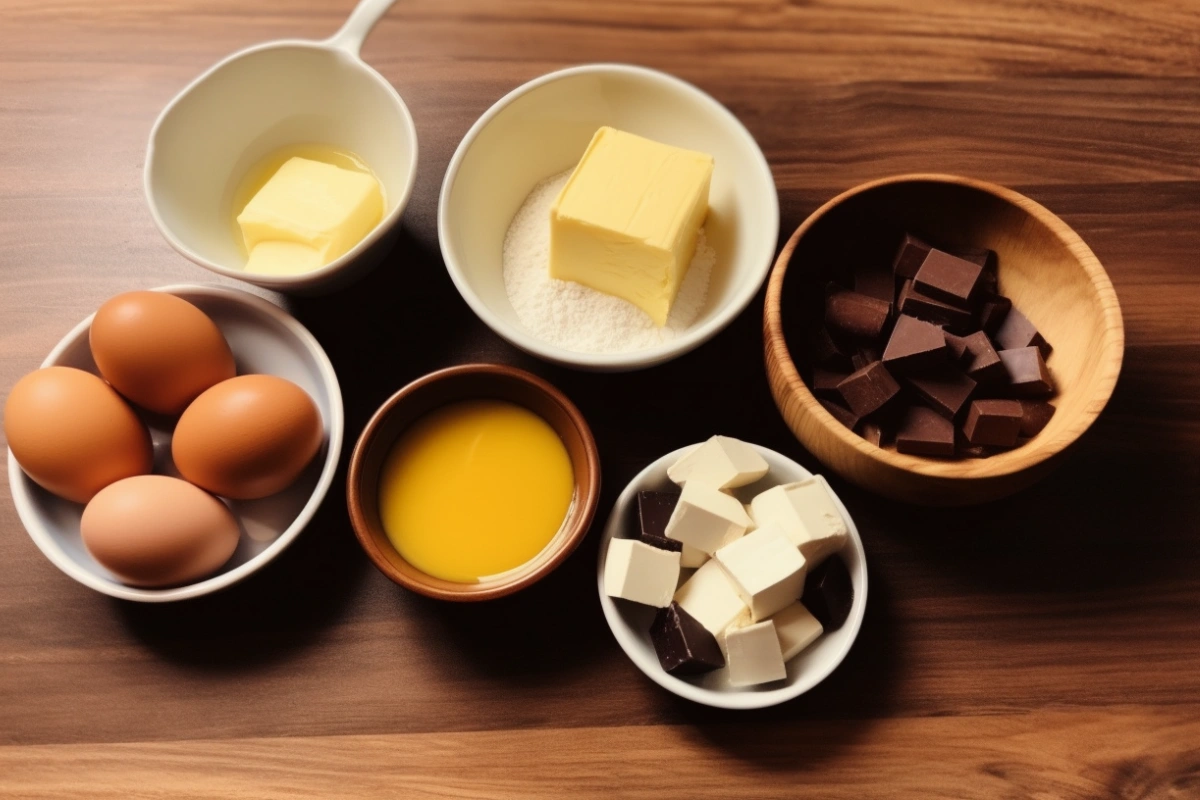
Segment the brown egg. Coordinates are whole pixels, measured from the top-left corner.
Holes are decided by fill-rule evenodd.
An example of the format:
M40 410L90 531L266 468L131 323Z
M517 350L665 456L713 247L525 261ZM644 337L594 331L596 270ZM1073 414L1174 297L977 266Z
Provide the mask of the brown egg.
M236 375L233 355L227 342L214 322L196 306L171 294L149 291L135 291L118 295L105 302L97 311L90 327L89 340L93 357L102 376L119 392L138 406L160 414L177 415L205 389Z
M5 404L4 432L15 458L30 478L54 494L76 502L86 503L101 489L117 480L150 472L152 465L152 449L149 433L130 406L107 384L94 374L74 368L56 366L37 370L21 378L13 388Z
M144 587L160 587L193 582L214 572L230 559L239 541L239 524L228 508L218 499L185 481L163 475L144 475L121 480L104 488L85 507L80 524L82 542L96 560L126 584Z
M279 492L295 480L320 449L324 436L323 426L318 409L310 397L292 382L271 375L243 375L220 383L201 394L179 418L172 440L172 454L177 468L184 478L213 493L235 499L255 499Z

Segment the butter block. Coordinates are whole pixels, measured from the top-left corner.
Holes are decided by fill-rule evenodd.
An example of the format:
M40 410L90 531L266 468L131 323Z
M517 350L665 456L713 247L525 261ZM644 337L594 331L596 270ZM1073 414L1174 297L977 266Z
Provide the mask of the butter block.
M610 540L605 562L604 582L606 595L661 608L669 606L676 589L680 573L680 553L656 548L637 540L615 538Z
M770 523L776 524L799 549L807 561L810 569L844 546L848 539L848 528L834 502L827 483L822 476L814 476L806 480L778 486L757 495L751 502L752 516L760 527Z
M741 503L734 498L705 484L689 482L685 484L665 531L665 537L676 540L709 554L744 534L751 522Z
M731 686L749 686L786 678L786 668L775 626L771 619L729 631L726 637L726 658Z
M772 618L779 641L784 661L788 661L804 650L823 634L823 628L821 624L802 603L796 602L775 614Z
M674 594L674 601L715 636L721 634L741 615L746 611L747 607L725 573L716 562L710 560L700 567Z
M750 609L753 621L758 622L795 603L802 593L806 572L805 558L787 536L775 524L768 524L736 540L716 551L714 559L726 573L742 599Z
M383 198L379 183L372 175L301 157L293 157L284 163L253 197L237 218L249 256L247 270L294 273L317 268L335 260L351 249L377 225L383 214Z
M707 213L713 160L709 155L674 147L605 126L598 129L552 208L549 269L551 277L576 282L629 301L645 311L658 327L666 324L672 304L694 254L698 231Z
M755 448L740 440L724 436L713 436L696 450L689 453L668 469L668 478L679 484L685 484L689 481L701 482L721 490L737 488L761 479L769 471L769 466Z

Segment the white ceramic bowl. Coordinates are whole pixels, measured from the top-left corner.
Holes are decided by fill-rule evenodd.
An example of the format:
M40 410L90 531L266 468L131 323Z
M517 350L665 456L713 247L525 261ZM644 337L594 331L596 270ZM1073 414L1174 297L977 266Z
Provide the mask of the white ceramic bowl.
M441 190L438 220L440 246L449 274L468 305L494 331L527 352L553 362L585 369L617 371L649 367L686 353L715 335L746 307L767 275L777 246L779 217L777 194L769 166L751 134L725 107L695 86L661 72L629 65L599 64L576 67L548 74L523 85L496 102L467 132L449 164ZM682 335L655 347L630 353L590 354L559 348L533 336L520 322L508 299L503 280L503 241L513 217L537 182L574 167L596 130L605 124L659 141L712 154L715 160L706 233L717 255L705 305L695 323Z
M19 517L36 545L63 572L86 586L113 597L142 602L167 602L205 595L231 585L260 569L285 549L312 518L334 479L345 427L339 382L323 349L309 331L284 311L257 296L227 287L188 284L156 288L190 301L211 317L227 339L235 357L238 374L259 373L278 375L297 384L311 396L319 409L325 430L324 446L297 481L280 493L252 501L226 501L238 520L243 535L234 554L218 573L192 584L160 589L130 587L120 582L90 556L80 540L79 525L83 507L50 494L27 477L8 450L9 485ZM87 340L93 315L84 320L62 339L42 363L42 367L59 365L79 368L98 374ZM179 476L170 460L170 433L160 421L147 417L154 443L156 472Z
M145 164L144 187L151 214L165 238L180 254L216 273L281 292L325 291L350 281L375 264L385 251L413 189L417 162L417 137L411 114L393 86L358 57L362 39L391 3L364 0L338 34L326 41L283 40L255 46L229 56L196 79L165 107L151 131ZM348 150L360 156L382 182L387 204L382 221L350 251L321 269L294 276L258 275L244 271L245 258L233 236L232 200L239 181L251 167L286 144L321 143Z
M643 605L609 597L604 590L603 571L609 543L614 538L635 538L639 535L635 527L637 494L642 491L660 491L676 488L667 477L666 469L694 445L672 452L650 464L632 480L619 497L612 511L601 541L597 574L599 595L603 613L618 643L638 668L659 685L679 696L709 706L733 709L749 709L773 706L803 694L826 678L844 660L858 634L865 614L868 587L865 554L857 528L839 498L834 497L836 505L847 523L851 540L840 553L848 568L854 589L853 603L847 620L839 630L824 634L812 645L787 663L787 679L757 687L731 687L724 669L702 675L683 678L670 675L662 669L649 635L649 630L657 609ZM810 477L812 473L790 459L774 451L755 445L770 467L768 474L760 481L738 490L734 494L745 500L773 486ZM694 571L685 569L685 578Z

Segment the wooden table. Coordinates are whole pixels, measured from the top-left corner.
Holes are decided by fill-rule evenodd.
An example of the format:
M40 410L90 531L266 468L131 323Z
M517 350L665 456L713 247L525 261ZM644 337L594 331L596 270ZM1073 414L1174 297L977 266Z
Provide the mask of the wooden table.
M779 185L784 236L833 193L873 177L908 171L950 171L1008 184L1059 212L1091 245L1115 281L1129 334L1124 373L1108 409L1067 466L1015 501L959 513L903 507L835 482L863 532L873 581L865 628L845 664L802 699L759 713L716 712L673 698L634 670L605 628L593 587L597 534L545 583L508 600L470 608L427 601L393 586L370 566L351 534L340 488L285 556L239 587L202 600L163 606L116 602L74 583L45 560L22 530L7 490L0 498L0 797L627 797L1200 798L1200 142L1200 7L1191 2L894 0L817 2L401 0L368 41L364 54L405 96L419 128L422 163L400 241L389 263L341 294L285 303L324 343L344 384L349 446L373 409L403 383L436 367L479 359L523 365L562 387L588 416L602 451L605 487L597 527L634 471L663 452L718 431L772 446L818 469L787 432L769 398L760 353L761 299L714 342L660 369L615 377L575 373L529 359L486 330L456 294L439 260L434 218L441 175L461 135L496 98L527 79L574 62L640 61L695 82L731 108L761 142ZM174 254L153 227L141 193L146 135L159 109L195 74L229 52L270 37L325 37L342 22L351 0L104 0L0 1L0 397L73 325L116 292L213 277ZM730 389L697 399L686 385L720 368ZM646 413L678 402L675 414Z

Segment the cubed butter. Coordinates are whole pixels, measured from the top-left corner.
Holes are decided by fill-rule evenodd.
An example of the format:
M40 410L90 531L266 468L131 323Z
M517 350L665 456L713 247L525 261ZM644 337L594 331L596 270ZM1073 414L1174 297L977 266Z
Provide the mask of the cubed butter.
M610 540L605 562L604 582L606 595L661 608L668 606L676 589L680 573L680 553L656 548L637 540L615 538Z
M681 283L693 257L699 229L707 212L713 160L709 155L664 144L605 126L597 131L552 208L549 269L551 277L576 282L629 301L644 310L658 327L665 325Z
M779 639L772 620L765 621L731 630L725 635L727 663L730 683L734 687L755 685L785 678L787 674Z
M757 525L761 527L771 523L776 524L799 549L807 561L810 569L844 546L848 539L848 528L835 504L827 483L822 476L814 476L806 480L778 486L757 495L751 502L752 515Z
M703 565L675 592L674 601L715 636L720 635L748 608L725 573L715 561L710 560Z
M357 245L382 219L383 199L379 183L372 175L301 157L293 157L284 163L253 197L237 218L249 256L246 270L279 274L298 273L318 268L335 260Z
M741 503L734 498L706 484L689 482L684 486L677 504L667 524L665 533L667 538L677 540L709 554L744 534L751 522Z
M787 536L775 524L767 524L717 550L713 558L726 573L751 612L753 621L757 622L767 618L795 602L802 594L806 571L805 558Z
M823 632L822 625L801 602L796 602L772 616L784 660L788 661L812 644Z
M678 484L685 484L690 481L704 483L721 490L736 488L750 484L766 475L770 467L754 447L737 439L724 436L713 436L694 451L690 452L668 469L668 477Z

